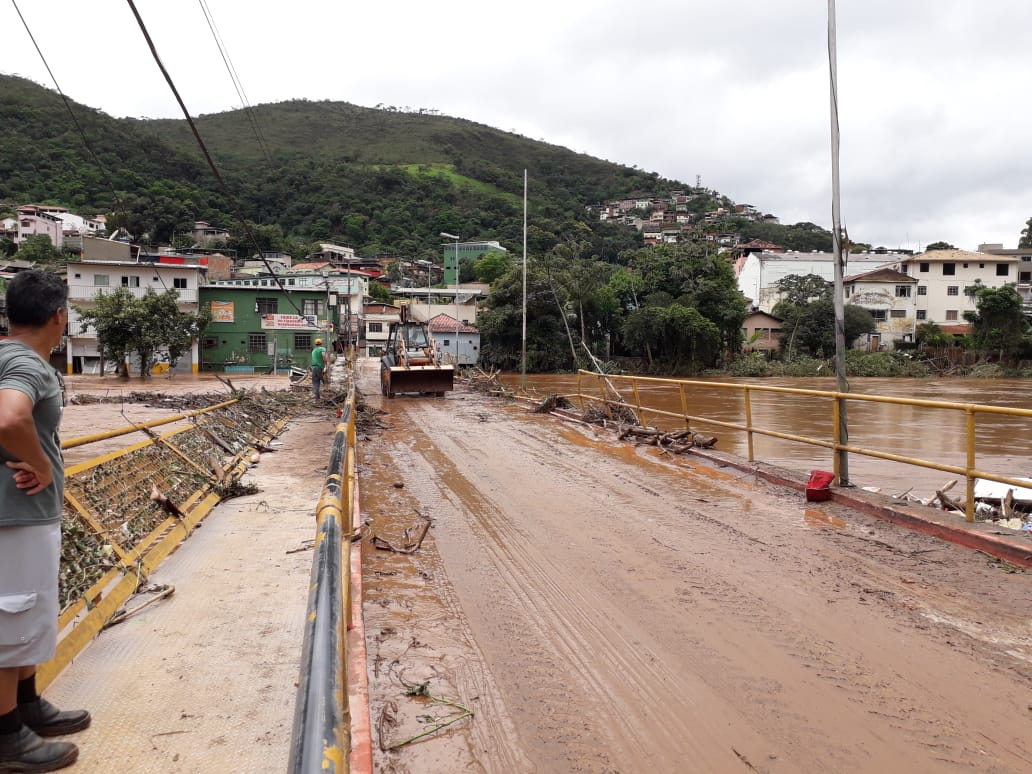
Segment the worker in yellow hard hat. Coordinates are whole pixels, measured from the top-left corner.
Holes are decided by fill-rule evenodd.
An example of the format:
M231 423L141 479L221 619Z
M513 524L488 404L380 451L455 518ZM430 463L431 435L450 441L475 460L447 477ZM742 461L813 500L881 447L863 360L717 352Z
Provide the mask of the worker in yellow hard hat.
M317 338L311 353L311 364L313 391L314 398L318 400L320 396L320 390L326 363L326 349L321 338Z

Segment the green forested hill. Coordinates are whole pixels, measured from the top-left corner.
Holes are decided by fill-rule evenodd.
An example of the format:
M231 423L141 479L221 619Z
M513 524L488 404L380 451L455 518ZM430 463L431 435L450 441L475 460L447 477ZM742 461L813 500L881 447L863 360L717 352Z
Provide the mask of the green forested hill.
M366 108L338 102L295 101L254 107L262 143L243 109L195 118L202 136L223 173L243 217L261 225L260 236L272 247L290 247L282 242L342 241L367 254L390 252L409 255L437 251L440 230L457 233L468 239L498 239L513 249L522 241L523 168L530 170L531 249L576 237L606 256L639 244L639 236L629 229L601 225L588 216L584 206L610 197L664 193L672 186L685 187L650 174L464 120L435 115ZM22 78L0 75L0 203L41 202L59 204L87 214L116 212L131 231L149 230L156 238L169 238L196 217L236 230L233 209L205 164L185 120L114 119L97 110L72 102L73 110L100 164L93 160L58 94Z

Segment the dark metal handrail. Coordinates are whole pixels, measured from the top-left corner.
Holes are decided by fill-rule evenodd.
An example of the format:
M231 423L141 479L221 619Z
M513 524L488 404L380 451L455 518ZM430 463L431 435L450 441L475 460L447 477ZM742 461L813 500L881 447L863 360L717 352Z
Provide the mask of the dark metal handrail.
M350 428L354 422L354 394L349 399L335 433L323 492L316 510L317 529L291 743L288 771L294 774L343 773L348 771L349 738L345 720L347 712L346 693L346 635L345 588L349 575L349 541L345 538L347 509L345 504L350 497L347 475Z

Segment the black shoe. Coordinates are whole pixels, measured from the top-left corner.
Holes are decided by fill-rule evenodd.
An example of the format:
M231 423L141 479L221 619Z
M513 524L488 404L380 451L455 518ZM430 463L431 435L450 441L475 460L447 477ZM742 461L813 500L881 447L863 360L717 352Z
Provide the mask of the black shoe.
M87 728L91 722L91 716L87 710L60 711L43 697L32 702L18 705L19 710L23 723L38 735L44 737L58 736L73 733Z
M24 724L18 732L0 735L0 774L27 772L48 772L63 768L75 762L78 756L78 749L75 744L68 742L53 742L45 741Z

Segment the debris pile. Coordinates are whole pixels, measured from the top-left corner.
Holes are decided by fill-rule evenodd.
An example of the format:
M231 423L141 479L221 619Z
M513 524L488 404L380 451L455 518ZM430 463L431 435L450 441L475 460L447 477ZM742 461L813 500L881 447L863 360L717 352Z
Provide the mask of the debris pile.
M999 526L1018 531L1022 531L1032 536L1032 488L1022 488L983 479L976 479L974 495L974 512L976 521L993 522ZM948 495L958 482L954 479L947 482L935 492L935 496L928 498L921 498L912 494L910 489L892 495L893 499L901 500L939 508L943 510L966 514L966 501Z

